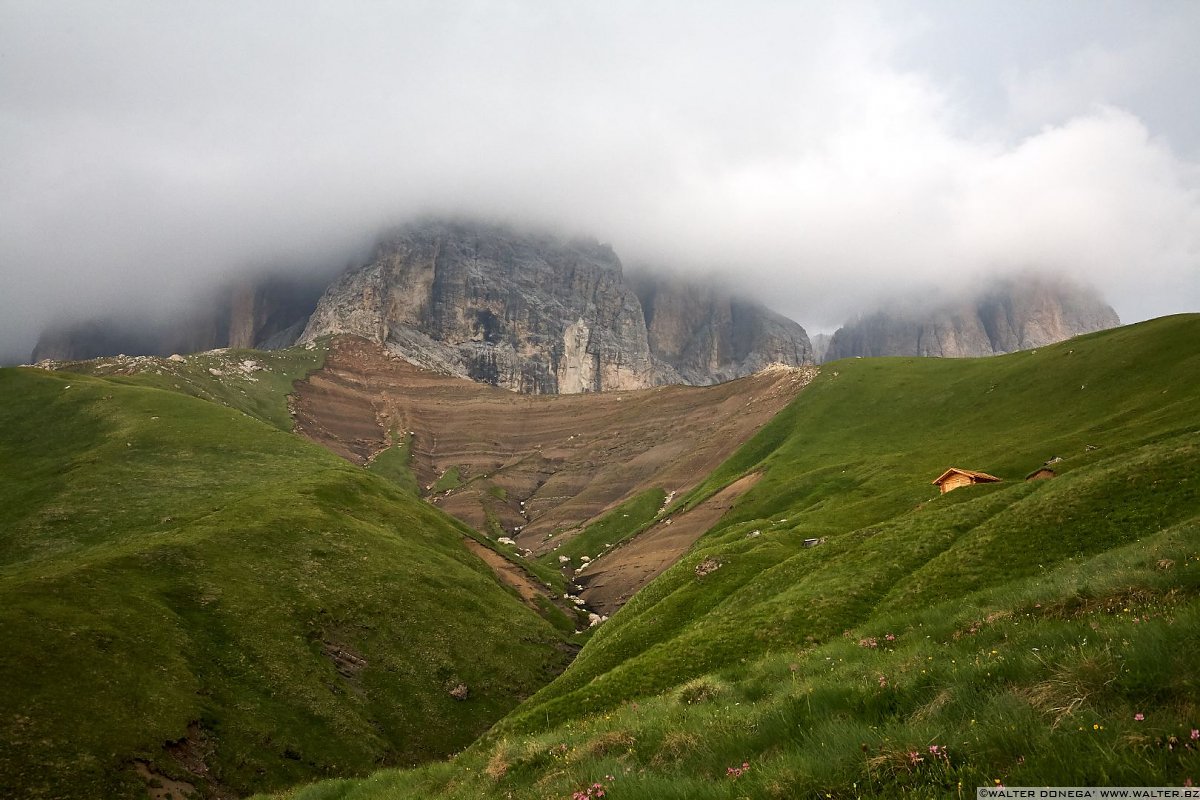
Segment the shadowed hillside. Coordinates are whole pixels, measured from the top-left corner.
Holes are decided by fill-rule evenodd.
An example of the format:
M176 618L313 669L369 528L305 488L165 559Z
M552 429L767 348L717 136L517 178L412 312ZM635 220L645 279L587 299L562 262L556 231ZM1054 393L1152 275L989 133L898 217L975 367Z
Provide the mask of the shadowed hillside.
M568 652L556 630L495 581L489 568L464 548L465 528L438 510L290 432L283 392L323 358L321 348L278 353L216 352L182 361L121 359L76 366L107 377L28 369L0 369L0 638L0 795L7 797L147 797L147 787L224 798L326 776L362 773L385 764L410 764L458 751L563 666Z

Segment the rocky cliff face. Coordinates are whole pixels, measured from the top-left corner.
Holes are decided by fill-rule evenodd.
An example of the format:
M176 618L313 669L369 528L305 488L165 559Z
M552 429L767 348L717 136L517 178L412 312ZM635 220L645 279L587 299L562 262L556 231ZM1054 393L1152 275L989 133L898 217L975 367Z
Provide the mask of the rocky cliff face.
M810 340L813 351L813 358L815 363L819 364L824 362L832 339L832 334L822 333L817 333L810 336Z
M969 299L923 309L881 310L849 323L833 335L825 360L857 356L911 356L970 357L985 356L1042 346L1078 335L1120 325L1118 316L1093 290L1063 281L1031 276L998 281Z
M244 280L222 287L204 302L197 303L195 310L177 319L163 320L148 318L104 318L54 326L41 333L31 359L79 360L123 353L131 355L165 355L203 351L221 347L272 349L293 345L300 334L326 283L324 279L271 276Z
M774 361L794 365L811 363L811 351L802 327L757 305L733 299L716 290L676 281L642 280L639 293L625 280L620 262L609 246L586 240L569 240L476 223L431 222L407 227L386 238L367 265L343 274L325 293L300 340L309 341L325 334L350 333L383 344L416 364L526 393L551 394L641 388L669 383L709 384L752 373Z
M623 282L620 262L609 247L590 241L571 241L481 224L433 222L406 227L384 240L368 265L345 273L327 289L300 339L305 342L326 334L351 333L385 345L418 364L525 393L545 394L639 388L654 385L654 372L637 295Z
M663 380L699 385L721 382L754 373L772 363L795 365L814 363L812 348L806 333L800 325L767 309L760 304L738 298L710 284L695 283L676 278L641 276L634 281L647 325L649 346Z

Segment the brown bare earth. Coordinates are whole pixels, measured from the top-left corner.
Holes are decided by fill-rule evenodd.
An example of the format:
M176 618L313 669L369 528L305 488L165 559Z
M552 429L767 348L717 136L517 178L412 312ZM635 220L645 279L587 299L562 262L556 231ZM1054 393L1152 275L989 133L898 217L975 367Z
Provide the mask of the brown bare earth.
M172 779L161 773L156 771L145 761L138 760L133 762L134 769L138 776L146 783L148 797L152 800L188 800L196 795L196 787L189 782Z
M515 589L523 602L534 610L540 610L536 602L537 597L547 595L546 588L526 571L499 553L470 538L464 538L464 543L470 551L482 560L490 567L501 582Z
M659 522L635 538L588 564L573 580L583 588L580 594L590 608L601 614L612 615L640 589L672 565L733 506L734 502L759 480L760 472L743 477L683 514Z
M297 431L357 464L366 464L395 440L411 435L411 467L425 495L449 513L492 537L509 536L534 556L549 552L589 523L636 494L655 487L681 494L697 484L798 394L816 373L815 368L772 368L748 377L710 387L669 386L632 391L543 396L521 395L487 385L418 368L377 345L353 336L333 339L324 367L297 384L291 403ZM670 557L664 565L652 567L632 556L627 569L654 576L682 554L703 529L666 546L640 545ZM440 491L432 490L444 473L457 469L458 481L444 480ZM698 521L708 518L699 508L688 513ZM612 597L626 597L630 586L624 584Z

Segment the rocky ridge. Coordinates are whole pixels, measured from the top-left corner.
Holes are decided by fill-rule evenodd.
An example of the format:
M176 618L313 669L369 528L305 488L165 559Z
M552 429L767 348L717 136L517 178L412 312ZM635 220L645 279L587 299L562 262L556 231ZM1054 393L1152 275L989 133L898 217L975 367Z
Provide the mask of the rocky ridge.
M299 341L308 342L329 334L352 334L384 346L420 366L529 394L560 394L644 388L668 384L712 384L751 374L771 363L812 364L811 347L802 327L756 304L732 297L713 287L674 280L647 278L635 283L625 280L621 262L610 247L592 240L563 238L479 223L428 222L407 226L382 241L368 264L341 275L324 294Z
M296 342L325 285L323 279L269 275L227 283L196 304L191 312L170 320L139 317L110 317L56 325L42 332L32 354L32 361L76 361L113 356L118 354L164 356L176 353L195 353L226 347L270 350L290 346Z
M772 364L800 365L814 362L812 347L807 335L799 324L756 303L734 296L715 285L690 281L677 277L641 276L633 280L646 322L649 347L660 377L666 382L706 385L752 374Z
M369 264L343 274L326 290L299 341L308 342L329 334L353 334L388 347L420 366L529 394L571 393L644 387L655 383L646 332L636 295L623 283L620 263L610 247L594 242L515 232L504 228L463 223L430 223L404 228L381 242Z
M1034 276L1023 276L998 280L969 298L922 308L881 309L845 325L832 335L824 361L857 356L902 356L977 357L994 355L1043 346L1077 335L1119 326L1119 317L1093 290L1063 280Z

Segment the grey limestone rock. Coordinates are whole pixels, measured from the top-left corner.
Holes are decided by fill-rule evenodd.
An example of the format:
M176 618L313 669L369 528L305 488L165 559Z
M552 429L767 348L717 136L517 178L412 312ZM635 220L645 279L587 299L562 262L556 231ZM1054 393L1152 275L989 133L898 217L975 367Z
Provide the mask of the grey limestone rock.
M651 351L664 375L677 375L681 382L698 385L712 384L751 374L773 363L782 363L792 366L814 363L811 345L803 327L753 301L736 297L712 284L669 278L642 276L635 281L646 321Z
M843 326L832 336L825 361L857 356L908 356L971 357L986 356L1042 346L1082 334L1120 325L1117 313L1092 290L1063 280L1026 275L995 281L968 299L941 303L922 309L882 309Z
M570 240L479 223L433 221L406 226L382 240L369 264L341 275L325 292L299 341L306 342L326 334L352 333L386 346L420 365L530 394L563 393L639 388L654 385L655 379L640 308L633 292L623 282L620 262L609 246L586 240Z
M528 393L567 393L642 388L669 383L709 384L745 375L777 362L793 365L812 363L809 342L801 326L754 303L733 298L712 287L678 280L640 279L635 286L625 279L620 261L610 247L592 240L571 239L476 222L428 221L403 227L384 239L368 263L341 276L327 289L300 340L305 343L325 334L355 334L384 345L418 365Z

